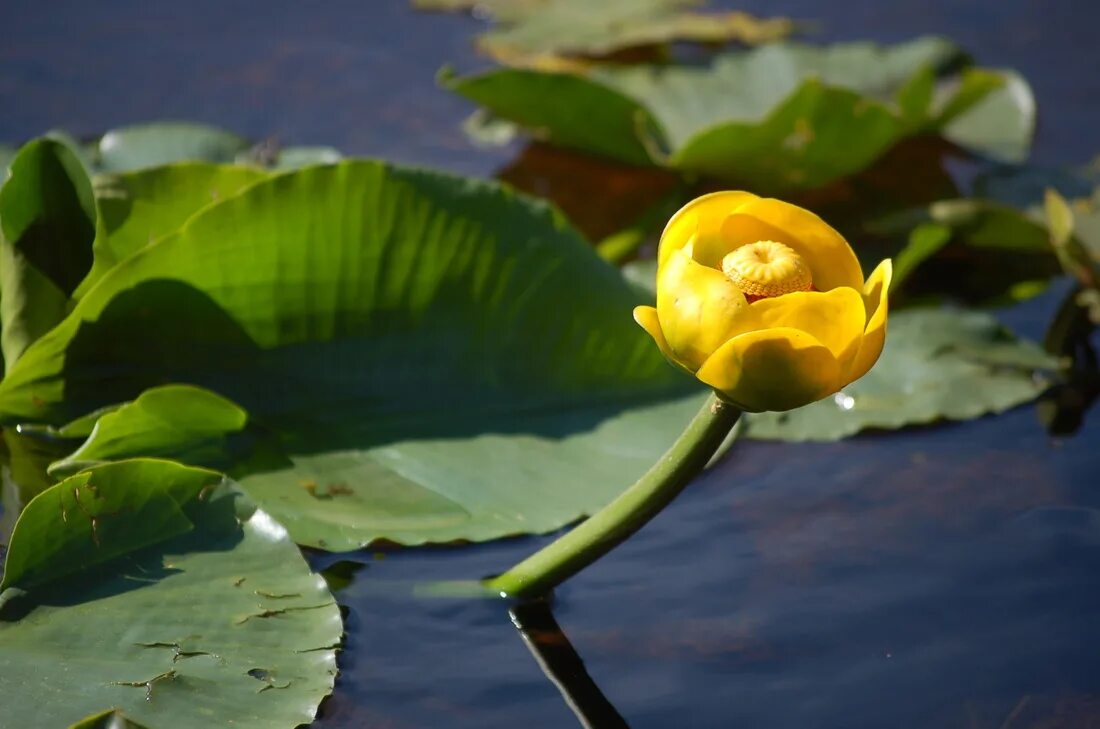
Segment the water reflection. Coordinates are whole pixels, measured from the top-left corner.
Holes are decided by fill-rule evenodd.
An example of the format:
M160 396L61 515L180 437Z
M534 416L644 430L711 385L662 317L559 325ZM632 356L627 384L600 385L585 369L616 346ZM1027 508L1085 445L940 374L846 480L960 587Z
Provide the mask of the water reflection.
M615 729L628 726L616 709L607 699L588 673L581 658L554 618L548 601L541 600L516 604L510 609L509 615L535 660L546 676L558 689L567 704L585 729Z

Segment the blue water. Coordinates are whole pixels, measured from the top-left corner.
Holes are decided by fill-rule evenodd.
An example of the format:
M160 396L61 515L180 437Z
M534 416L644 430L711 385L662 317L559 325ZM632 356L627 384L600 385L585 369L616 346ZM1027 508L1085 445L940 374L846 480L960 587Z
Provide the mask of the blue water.
M554 614L607 697L633 727L1048 729L1100 726L1100 456L1100 412L1073 437L1051 439L1029 405L998 417L815 445L742 442L642 533L558 591ZM400 0L154 3L118 0L110 3L9 3L0 10L0 139L18 141L55 126L88 135L116 125L155 118L197 119L289 144L331 144L351 153L487 176L509 161L517 149L474 150L457 126L471 107L434 87L433 74L446 62L468 70L481 64L468 47L477 23L469 18L415 14ZM476 577L501 570L547 541L527 537L472 547L354 554L367 565L337 597L347 609L348 634L335 696L322 707L324 727L567 727L577 723L555 688L542 674L498 602L414 596L411 582ZM954 37L986 65L1016 67L1033 85L1042 115L1034 159L1049 165L1081 164L1100 151L1100 46L1096 40L1100 6L1087 1L926 0L891 3L749 0L736 7L820 21L820 38L894 41L936 31ZM1005 313L1005 321L1022 334L1039 337L1058 300L1054 294ZM313 555L319 568L348 556Z

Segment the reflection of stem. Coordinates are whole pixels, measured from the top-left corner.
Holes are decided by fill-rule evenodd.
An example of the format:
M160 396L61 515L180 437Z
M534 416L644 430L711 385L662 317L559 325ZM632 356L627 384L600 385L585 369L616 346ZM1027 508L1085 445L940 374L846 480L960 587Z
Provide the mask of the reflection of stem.
M489 588L505 596L525 598L543 595L606 553L633 534L668 505L707 464L738 420L741 411L712 394L703 407L672 446L650 470L612 502L572 530L501 575L485 582Z
M510 611L511 619L521 634L526 645L546 675L557 687L565 700L583 727L587 729L602 729L628 726L612 704L606 698L585 669L583 662L554 618L546 600L539 600L515 605Z

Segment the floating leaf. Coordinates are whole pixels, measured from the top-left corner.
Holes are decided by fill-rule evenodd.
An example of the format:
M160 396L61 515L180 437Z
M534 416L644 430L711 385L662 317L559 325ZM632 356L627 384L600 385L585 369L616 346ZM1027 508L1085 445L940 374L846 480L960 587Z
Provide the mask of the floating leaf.
M942 39L925 38L891 47L855 42L822 48L782 43L717 57L708 67L601 67L583 75L508 68L460 78L445 74L441 79L445 86L485 107L496 117L512 121L553 143L604 155L632 164L666 166L684 173L704 174L763 193L811 189L862 170L906 137L939 132L967 143L973 151L1017 160L1029 148L1034 111L1029 90L1017 76L969 68L925 94L931 71L957 58L958 50ZM981 131L994 125L1000 133L985 144ZM989 119L988 105L997 106L997 120Z
M343 157L340 151L332 147L322 146L298 146L279 149L277 161L274 167L281 170L286 169L293 169L314 164L329 164L341 161Z
M244 727L293 727L312 720L320 700L331 691L336 671L334 649L342 635L339 611L323 580L311 572L283 529L261 510L250 513L231 488L195 492L196 484L216 482L221 476L163 461L128 461L97 468L56 485L29 504L20 519L9 551L6 581L20 583L11 570L37 552L56 554L55 540L60 539L86 566L97 551L109 549L116 557L76 574L57 561L38 576L54 578L49 584L37 580L29 591L9 589L0 616L0 698L5 708L4 721L19 726L66 726L110 706L144 726L209 727L212 721ZM57 505L78 499L102 520L98 543L90 536L89 516L78 508L66 513ZM152 541L156 524L167 524L172 531ZM130 507L129 518L111 516L115 506Z
M1010 70L981 72L988 75L983 81L978 74L970 77L984 86L977 93L973 102L944 124L943 136L962 147L979 151L995 159L1018 164L1026 159L1035 130L1036 114L1035 101L1030 87L1022 76Z
M225 468L233 462L232 449L229 439L244 429L248 419L247 413L238 406L214 393L197 387L182 385L170 385L148 390L134 401L100 415L84 443L75 452L50 465L49 472L54 477L68 475L103 462L138 456L151 456L211 467ZM60 432L70 434L80 431L80 421L64 427Z
M1022 300L1042 293L1054 277L1067 271L1088 284L1093 275L1089 270L1100 263L1100 215L1097 211L1098 196L1055 204L1050 213L1042 203L1023 210L990 199L968 198L937 201L925 210L911 211L874 224L880 232L893 232L916 224L907 247L898 255L902 275L897 281L912 277L914 290L920 293L946 294L968 302L994 304ZM924 250L926 244L918 230L937 231L937 235L947 235L948 240L932 249ZM1016 193L1029 188L1010 185L1003 190ZM1055 231L1049 228L1053 219Z
M26 144L11 163L10 177L0 190L0 286L3 292L0 310L3 325L2 340L4 358L9 368L30 344L55 326L68 313L70 296L91 265L97 217L91 184L82 164L69 147L54 139L42 138Z
M761 19L744 12L699 13L688 9L698 5L697 0L605 0L595 4L586 0L524 0L520 2L471 0L412 0L416 8L433 10L473 10L481 16L490 15L497 23L498 27L479 36L477 46L483 52L500 61L517 65L562 65L561 56L603 56L620 50L679 41L714 43L737 41L750 44L773 42L791 34L794 24L786 18Z
M279 435L282 458L242 477L242 486L302 543L334 549L354 548L380 538L406 543L488 539L514 533L551 531L596 509L636 479L681 431L702 398L695 382L673 371L629 316L638 294L551 210L493 185L365 161L301 170L267 179L189 219L181 229L118 264L81 300L71 316L27 353L0 386L0 409L8 420L60 423L100 407L134 398L146 388L173 381L204 386L237 403L260 425Z
M748 435L757 438L799 441L812 440L838 440L866 429L892 429L944 419L960 420L1003 411L1036 398L1049 384L1036 376L1036 370L1056 369L1057 361L1033 343L1017 339L989 315L978 311L919 309L901 311L891 315L890 329L883 355L869 373L833 397L787 413L764 413L748 416Z
M122 174L103 175L96 178L95 191L103 224L94 244L94 265L77 293L82 296L109 268L154 240L175 230L189 217L204 206L230 196L265 176L265 171L254 167L219 165L203 162L185 162Z
M248 140L234 133L208 125L190 122L155 122L113 129L99 139L97 160L100 170L108 172L127 171L181 161L201 161L230 164L240 154L252 147Z
M15 587L25 590L77 573L116 557L190 531L193 525L181 508L221 481L221 474L201 469L176 467L160 460L122 462L86 471L40 493L23 510L13 532L0 591Z

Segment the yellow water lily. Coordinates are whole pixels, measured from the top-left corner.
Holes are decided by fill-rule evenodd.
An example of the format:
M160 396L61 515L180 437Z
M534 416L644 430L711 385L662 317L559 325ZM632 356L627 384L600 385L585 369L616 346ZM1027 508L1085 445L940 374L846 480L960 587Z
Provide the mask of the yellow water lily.
M723 398L749 412L789 410L824 398L864 375L878 359L886 336L891 260L883 260L866 281L855 254L843 236L816 215L795 205L743 192L725 190L695 199L675 214L662 234L658 254L657 307L638 306L633 317L652 337L667 358L716 390Z

